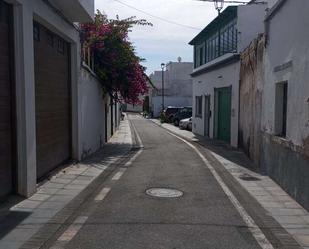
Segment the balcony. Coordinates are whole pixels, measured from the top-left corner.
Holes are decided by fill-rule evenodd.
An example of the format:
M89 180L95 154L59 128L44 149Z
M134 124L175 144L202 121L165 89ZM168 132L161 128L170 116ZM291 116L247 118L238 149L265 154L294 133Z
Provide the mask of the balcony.
M55 7L67 18L71 21L74 22L78 22L83 23L92 21L94 17L94 0L49 0L50 3Z

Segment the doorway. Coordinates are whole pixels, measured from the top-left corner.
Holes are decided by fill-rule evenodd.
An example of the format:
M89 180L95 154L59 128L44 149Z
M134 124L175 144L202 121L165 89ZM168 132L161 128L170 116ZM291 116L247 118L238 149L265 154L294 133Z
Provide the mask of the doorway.
M230 87L226 87L222 88L219 88L215 89L216 106L216 116L215 120L216 134L216 138L223 141L230 143L231 135L231 92L232 88Z
M204 136L209 137L210 123L211 114L210 105L210 95L205 95L204 110Z

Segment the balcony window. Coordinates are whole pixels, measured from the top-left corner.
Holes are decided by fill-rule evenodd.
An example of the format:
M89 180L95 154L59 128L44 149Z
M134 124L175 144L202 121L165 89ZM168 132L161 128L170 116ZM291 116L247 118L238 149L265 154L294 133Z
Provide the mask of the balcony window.
M234 20L230 22L226 25L222 27L217 29L215 33L204 41L203 41L198 45L195 46L195 67L198 67L215 59L227 53L232 53L237 51L237 22L234 18ZM203 56L201 53L203 50Z

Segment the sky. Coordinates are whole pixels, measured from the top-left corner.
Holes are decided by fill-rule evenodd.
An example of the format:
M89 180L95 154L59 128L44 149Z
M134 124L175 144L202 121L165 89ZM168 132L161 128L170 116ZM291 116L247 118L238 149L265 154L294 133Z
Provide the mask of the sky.
M147 75L156 70L161 70L161 63L166 63L170 61L177 61L177 57L181 57L183 62L192 62L193 58L193 47L187 44L212 20L217 16L217 12L214 7L213 3L199 1L197 0L95 0L95 8L107 14L108 18L113 19L117 14L121 20L135 15L138 19L145 19L153 24L153 27L147 26L141 26L135 27L129 36L135 47L138 55L147 60L142 64L147 67ZM160 18L167 20L163 22ZM225 7L229 5L225 4ZM181 25L173 24L176 23Z

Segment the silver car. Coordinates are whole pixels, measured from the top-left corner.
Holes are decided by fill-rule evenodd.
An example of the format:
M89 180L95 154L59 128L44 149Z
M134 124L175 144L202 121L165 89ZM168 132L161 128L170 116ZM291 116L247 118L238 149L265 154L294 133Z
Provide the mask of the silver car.
M192 117L190 118L182 119L179 123L179 128L181 129L192 130Z

